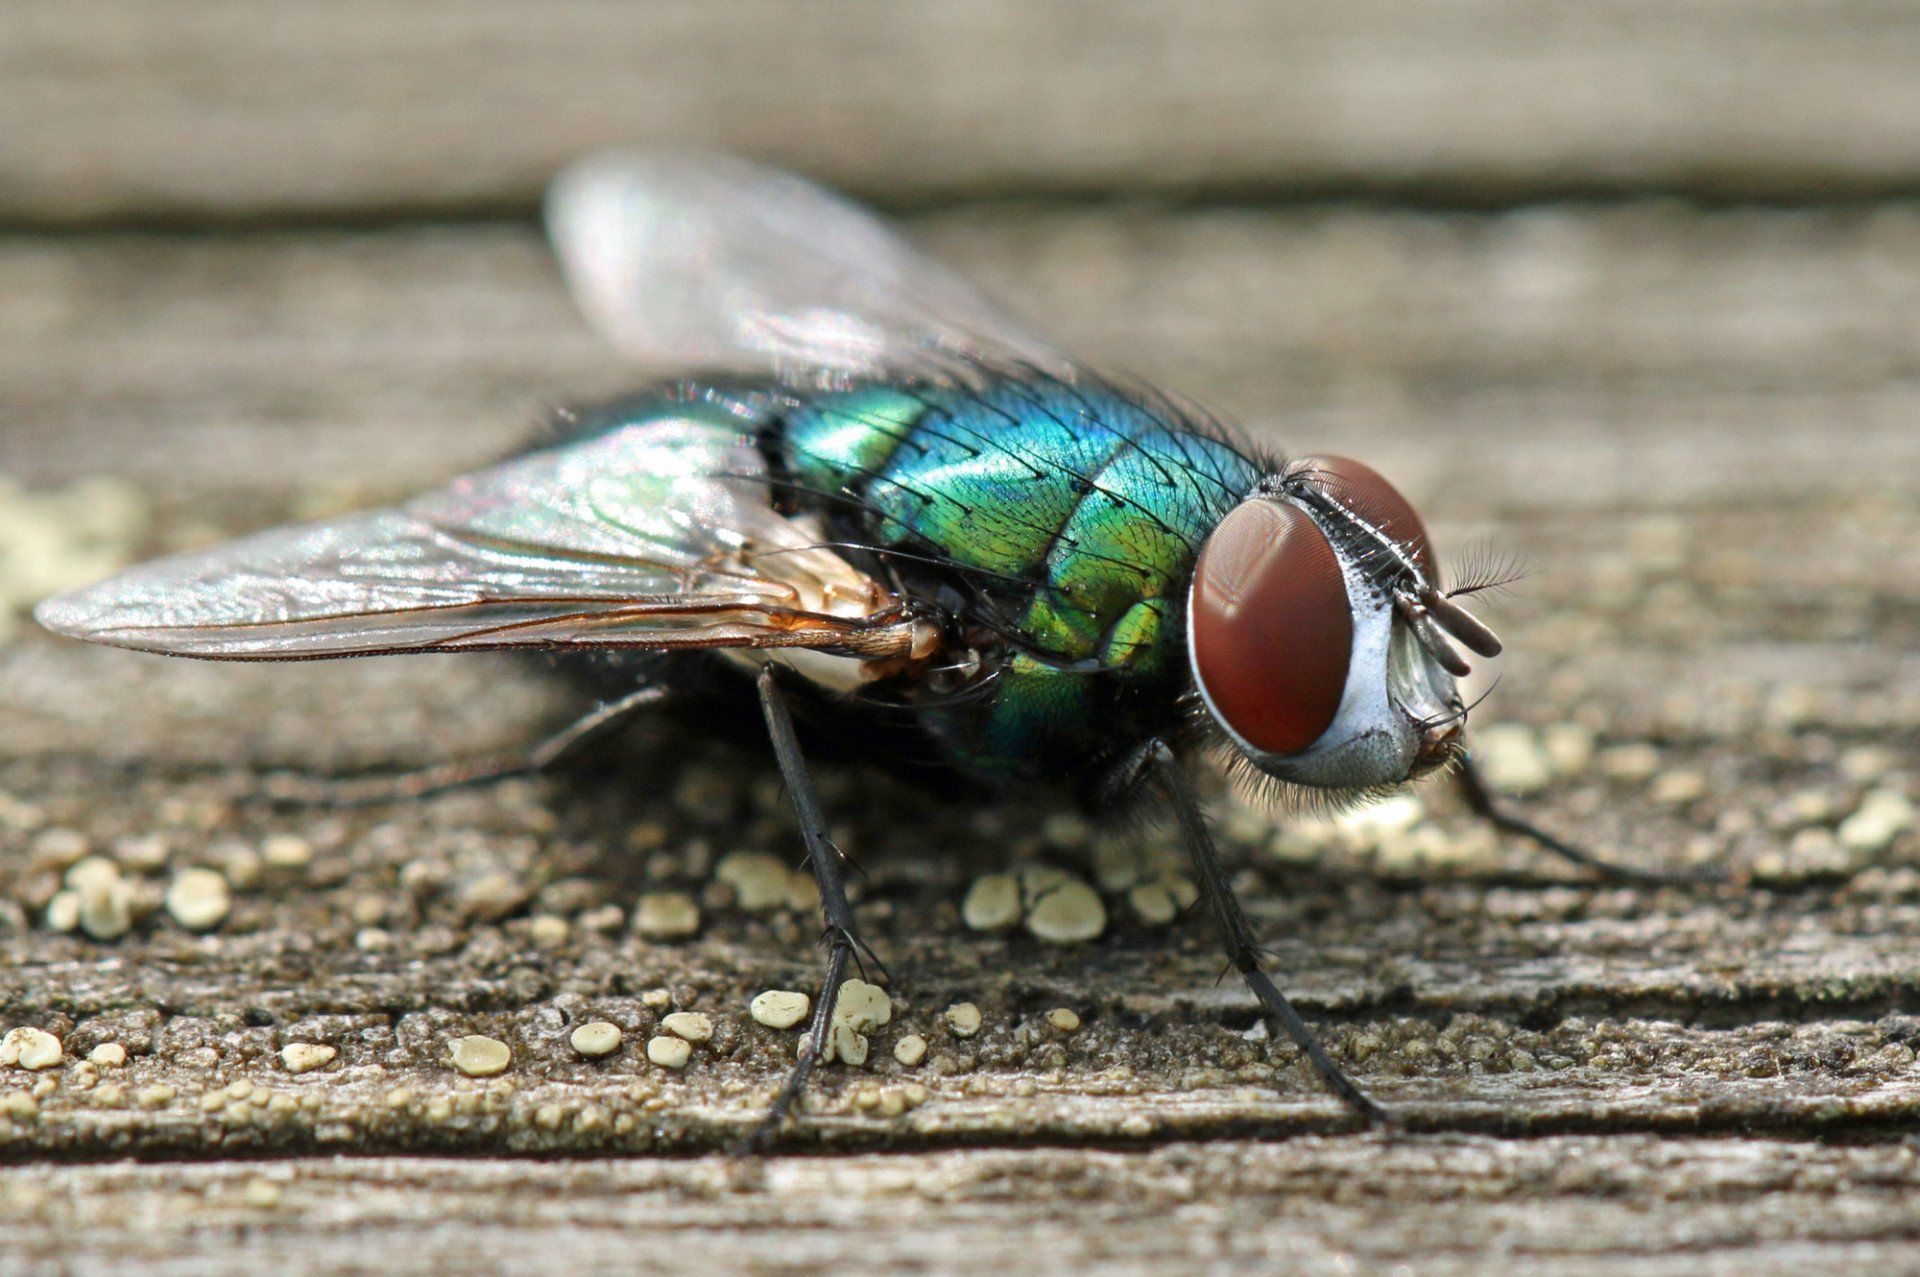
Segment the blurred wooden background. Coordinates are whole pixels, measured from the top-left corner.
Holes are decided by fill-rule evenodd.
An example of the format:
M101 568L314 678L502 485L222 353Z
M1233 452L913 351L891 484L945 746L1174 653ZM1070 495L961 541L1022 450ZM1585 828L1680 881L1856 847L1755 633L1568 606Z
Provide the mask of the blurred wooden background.
M132 1044L123 1104L75 1074L0 1069L0 1246L35 1274L104 1266L212 1274L327 1263L343 1271L620 1271L640 1259L771 1271L1292 1267L1307 1271L1757 1272L1835 1263L1913 1268L1920 853L1910 821L1873 846L1842 830L1858 809L1913 799L1920 748L1920 6L1871 0L1461 0L1457 3L732 3L14 0L0 8L0 476L0 607L0 877L0 1023ZM1721 859L1741 877L1724 892L1599 889L1508 846L1419 867L1374 848L1305 872L1238 838L1282 978L1420 1136L1338 1136L1336 1110L1284 1061L1276 1087L1226 1077L1249 1020L1199 920L1063 952L965 932L953 910L970 868L905 847L873 872L913 903L874 923L920 1024L960 996L988 1007L993 1045L903 1123L847 1107L854 1080L830 1079L816 1158L774 1158L759 1178L715 1155L779 1062L764 1041L654 1094L644 1059L610 1075L554 1049L551 1026L655 984L734 1016L768 980L810 981L809 925L718 922L697 943L662 947L584 927L557 951L530 941L524 899L497 916L394 914L370 948L359 902L405 888L404 862L535 884L578 869L565 801L479 798L415 825L406 812L317 827L223 801L204 769L399 764L520 740L559 708L555 692L517 667L461 662L273 670L190 667L57 644L17 623L30 592L101 561L418 487L500 454L550 405L618 390L629 375L572 314L533 220L541 184L567 158L603 144L726 147L797 168L900 213L913 234L1074 352L1184 391L1279 443L1374 459L1433 513L1443 546L1492 535L1536 564L1505 620L1516 656L1484 720L1658 747L1655 771L1567 774L1535 809L1636 862ZM112 943L51 934L42 923L49 859L76 845L137 859L114 848L159 829L170 865L213 863L288 831L320 848L309 880L261 877L219 935L194 939L158 914ZM469 1028L515 1041L522 1098L470 1120L438 1043ZM60 533L68 486L109 474L138 485L108 532ZM1094 1025L1066 1067L1036 1061L1025 1018L1065 1001ZM308 1105L250 1126L199 1099L257 1086ZM276 1050L296 1030L338 1045L337 1069L288 1080ZM585 1120L592 1111L646 1115L619 1141ZM596 900L628 904L629 883L600 871Z
M1910 193L1920 155L1920 12L1885 0L1617 0L1567 7L1508 0L1356 0L1336 6L1220 0L1175 15L1150 0L1023 5L1016 0L703 4L696 0L556 0L531 20L524 5L494 0L257 5L241 0L22 0L5 13L0 65L8 90L0 211L32 224L440 216L526 212L554 167L586 148L608 144L717 145L784 162L886 203L919 203L997 195L1378 196L1472 205L1513 204L1548 196L1674 194L1791 201Z

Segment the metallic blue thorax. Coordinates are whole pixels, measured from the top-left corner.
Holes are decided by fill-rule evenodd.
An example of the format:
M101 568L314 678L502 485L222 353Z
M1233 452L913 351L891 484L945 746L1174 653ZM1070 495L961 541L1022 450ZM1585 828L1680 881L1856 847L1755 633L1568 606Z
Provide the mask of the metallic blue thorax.
M924 715L955 763L991 775L1043 775L1078 770L1151 731L1164 730L1189 682L1182 651L1184 596L1202 540L1256 483L1261 469L1241 452L1167 408L1096 386L1011 377L967 389L869 385L808 398L781 420L773 448L798 491L813 495L853 538L894 555L895 571L910 585L966 600L959 617L980 632L992 682L978 698Z

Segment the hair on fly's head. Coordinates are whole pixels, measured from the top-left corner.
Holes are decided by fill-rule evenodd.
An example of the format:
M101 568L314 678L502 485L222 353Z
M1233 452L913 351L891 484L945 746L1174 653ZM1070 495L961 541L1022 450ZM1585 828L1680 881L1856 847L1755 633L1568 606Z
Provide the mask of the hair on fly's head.
M1468 597L1484 593L1497 597L1510 593L1510 587L1530 575L1530 566L1525 557L1517 551L1488 539L1478 539L1469 543L1457 557L1457 566L1447 574L1448 580L1443 592L1446 597Z

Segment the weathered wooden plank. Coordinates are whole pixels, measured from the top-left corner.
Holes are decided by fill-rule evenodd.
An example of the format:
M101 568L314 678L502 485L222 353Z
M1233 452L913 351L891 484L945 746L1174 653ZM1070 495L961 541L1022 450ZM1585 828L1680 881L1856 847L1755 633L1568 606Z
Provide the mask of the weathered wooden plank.
M14 0L0 20L0 218L47 224L106 219L368 215L529 207L550 171L583 148L610 143L727 146L798 166L860 191L900 202L988 191L1407 192L1476 201L1533 198L1545 193L1648 190L1791 198L1912 189L1920 146L1920 18L1900 4L1641 0L1550 8L1518 0L1430 5L1391 0L1322 5L1233 0L1174 10L1156 3L1028 5L1012 0L712 4L662 0L638 8L589 0L544 4L537 22L509 0L265 5L238 0Z
M74 1057L108 1040L134 1053L125 1066L55 1070L56 1084L0 1124L13 1155L325 1150L628 1151L715 1147L740 1130L778 1077L793 1037L746 1020L755 992L809 982L814 922L804 906L746 913L713 876L720 852L791 854L791 825L763 767L711 741L651 732L618 774L577 788L522 786L346 815L275 812L240 799L267 766L307 768L448 756L527 733L559 702L484 659L233 670L71 647L31 634L0 650L0 698L13 758L0 772L0 888L12 925L0 945L0 1018L54 1030ZM1903 1131L1920 1111L1912 1006L1920 991L1920 921L1910 828L1866 844L1833 826L1913 784L1914 741L1895 729L1920 711L1907 574L1920 547L1912 506L1877 518L1890 555L1859 560L1859 526L1829 507L1693 515L1688 536L1749 555L1687 554L1669 526L1595 515L1566 525L1498 528L1539 563L1538 585L1502 620L1515 654L1496 705L1502 715L1659 747L1648 763L1574 761L1540 807L1545 820L1639 863L1723 863L1740 885L1693 891L1597 890L1523 850L1478 838L1430 785L1431 817L1274 840L1272 820L1221 807L1277 971L1369 1084L1419 1128L1439 1130L1761 1131L1800 1136ZM1121 886L1110 891L1108 939L1065 948L967 932L956 910L972 877L1012 861L1084 866L1098 841L1027 806L978 813L858 772L828 769L826 798L863 865L863 927L894 968L900 1006L876 1045L871 1091L836 1069L809 1137L832 1144L1206 1136L1321 1129L1340 1118L1286 1049L1245 1034L1253 1006L1229 984L1199 917L1166 931L1134 920ZM212 864L239 886L221 933L193 939L157 912L110 945L45 928L64 867L90 847L121 861L124 899L140 915L182 866ZM702 938L670 943L631 934L622 911L644 890L686 890L706 903ZM719 1029L685 1073L665 1074L638 1054L668 1006L710 1013ZM464 1080L445 1063L448 1040L473 1031L509 1044L515 1060L503 1083ZM629 1042L611 1062L585 1061L565 1043L571 1026L596 1017L622 1025ZM305 1040L338 1052L325 1071L290 1077L277 1052ZM954 1033L940 1011L964 999L986 1012L977 1038ZM925 1065L898 1066L889 1049L909 1031L932 1043ZM288 835L302 854L275 867L260 852ZM1055 1006L1075 1009L1084 1026L1064 1033L1043 1018ZM29 1093L41 1079L15 1071L8 1089ZM1756 569L1792 561L1760 591Z
M1344 450L1374 458L1429 502L1555 508L1704 500L1772 500L1920 483L1920 340L1920 213L1906 204L1858 213L1696 213L1652 203L1609 211L1552 209L1500 216L1422 216L1349 210L1126 215L1092 212L950 214L913 223L927 242L1076 352L1191 395L1287 446ZM533 233L498 227L363 234L260 234L216 240L158 237L14 238L0 245L0 468L41 483L96 469L110 439L114 468L163 489L191 493L300 480L406 488L491 457L520 439L546 405L623 389L634 379L574 316Z
M795 1037L745 1017L753 993L812 982L817 922L801 907L746 911L712 863L733 850L793 858L792 829L764 764L672 729L641 735L615 774L347 813L278 812L241 799L271 769L406 765L522 741L572 702L531 666L479 657L253 669L189 664L0 633L0 1020L58 1034L65 1059L42 1073L0 1066L0 1247L23 1272L122 1267L210 1275L325 1262L341 1269L595 1272L705 1262L751 1271L1351 1267L1443 1272L1757 1272L1912 1263L1910 1133L1920 1112L1920 850L1911 824L1876 841L1846 823L1871 804L1911 800L1920 763L1920 509L1907 413L1920 247L1915 213L1704 215L1640 208L1427 218L1367 212L945 215L916 224L932 243L1080 349L1202 394L1277 437L1380 457L1432 506L1443 550L1486 535L1530 558L1535 571L1497 616L1513 655L1477 723L1529 724L1559 760L1533 812L1636 864L1726 863L1734 886L1650 891L1604 887L1475 833L1440 791L1382 826L1280 827L1215 797L1278 975L1356 1072L1421 1133L1396 1139L1328 1135L1342 1116L1220 972L1204 918L1153 925L1111 886L1102 938L1067 948L964 928L957 908L973 876L1006 864L1101 865L1105 841L1035 805L982 814L841 766L821 777L843 843L861 859L861 923L891 967L898 1004L865 1069L828 1068L798 1144L842 1155L739 1164L655 1153L720 1149L767 1100ZM529 230L0 241L0 469L48 485L108 470L134 474L158 505L104 537L109 558L432 479L507 446L541 401L617 389L628 377L573 319ZM113 859L131 927L107 941L51 930L47 912L76 856ZM69 546L72 508L0 491L0 581L19 547ZM186 932L159 902L176 873L217 868L235 900L211 935ZM673 1007L710 1013L717 1032L678 1073L648 1063L642 1045ZM672 942L634 934L635 897L662 889L699 900L700 935ZM499 1079L464 1078L447 1064L447 1041L472 1031L512 1048ZM611 1059L583 1059L567 1033L596 1017L626 1031ZM337 1052L317 1071L291 1074L279 1051L301 1041ZM983 1008L983 1030L961 1038L940 1013L961 998ZM909 1031L931 1043L919 1066L891 1055ZM106 1042L129 1051L125 1064L78 1062ZM84 1165L129 1154L188 1162Z
M1532 1141L1323 1139L1171 1146L1145 1153L1062 1149L997 1150L773 1162L759 1177L715 1159L491 1162L466 1159L357 1159L268 1166L239 1162L51 1167L8 1185L0 1227L13 1270L27 1277L136 1267L164 1276L224 1277L290 1268L394 1274L505 1272L573 1277L637 1271L1031 1273L1102 1273L1400 1270L1419 1274L1772 1274L1826 1267L1899 1272L1911 1264L1914 1156L1907 1146L1838 1147L1745 1140L1560 1138Z

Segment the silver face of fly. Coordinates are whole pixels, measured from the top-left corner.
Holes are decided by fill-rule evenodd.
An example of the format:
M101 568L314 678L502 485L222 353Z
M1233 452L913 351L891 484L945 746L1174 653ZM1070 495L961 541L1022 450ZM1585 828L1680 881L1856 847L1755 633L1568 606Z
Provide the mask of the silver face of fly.
M1201 554L1188 604L1189 652L1197 687L1213 719L1239 751L1262 772L1289 783L1325 789L1365 789L1398 784L1437 768L1455 756L1466 718L1455 680L1467 669L1443 629L1484 657L1499 653L1499 640L1433 585L1434 559L1424 528L1404 498L1376 472L1349 458L1308 459L1266 481L1218 527Z
M1249 754L1249 758L1265 773L1287 782L1323 789L1370 789L1402 783L1445 763L1461 731L1455 712L1461 704L1454 679L1412 635L1410 628L1398 618L1390 600L1383 599L1349 566L1347 576L1354 617L1352 656L1340 704L1329 727L1305 750L1295 755ZM1425 725L1440 720L1451 720L1437 730Z

